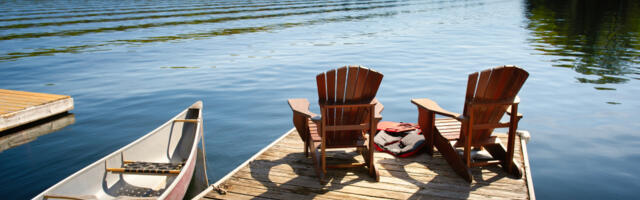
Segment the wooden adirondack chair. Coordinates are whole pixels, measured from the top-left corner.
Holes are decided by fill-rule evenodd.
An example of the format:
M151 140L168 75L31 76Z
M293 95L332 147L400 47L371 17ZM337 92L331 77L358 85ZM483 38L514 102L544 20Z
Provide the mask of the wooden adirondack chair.
M293 112L293 122L301 138L305 143L305 155L308 156L310 150L316 173L323 183L327 168L341 168L367 166L369 170L369 174L379 181L379 176L374 164L374 156L373 139L378 121L382 119L380 113L384 106L374 98L383 77L380 73L361 66L347 66L331 70L316 76L321 116L309 111L309 102L305 99L289 99L288 102ZM326 149L335 148L346 148L355 146L363 156L366 163L359 163L332 165L327 166L326 159Z
M464 109L462 115L444 110L436 103L429 99L412 99L412 103L418 107L419 113L419 122L427 142L427 151L432 155L434 145L442 154L452 168L462 177L470 183L472 179L470 167L483 166L494 164L501 164L505 171L517 178L523 176L520 168L513 160L515 136L518 122L523 116L517 112L519 99L516 95L528 77L528 73L523 69L513 66L502 66L470 74L468 80ZM472 147L478 149L484 148L490 153L494 160L474 162L471 158ZM508 138L506 151L500 140L495 136L490 136L495 128L505 128L508 127ZM505 112L510 115L509 121L505 123L500 121ZM463 155L459 156L456 150L459 146L463 148ZM435 118L435 114L446 116L448 118ZM449 141L455 141L454 145Z

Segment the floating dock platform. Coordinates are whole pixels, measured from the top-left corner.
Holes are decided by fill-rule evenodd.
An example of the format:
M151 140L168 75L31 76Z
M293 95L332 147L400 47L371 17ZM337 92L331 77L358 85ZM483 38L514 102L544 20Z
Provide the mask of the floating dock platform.
M425 153L407 158L397 158L384 152L378 152L374 154L376 165L380 173L380 182L376 182L368 174L366 168L340 169L328 169L326 178L328 183L323 185L316 176L310 158L306 158L304 154L304 146L296 131L292 129L225 176L194 199L336 199L340 200L349 199L535 199L531 177L525 141L518 136L516 142L514 159L523 169L524 174L521 179L510 178L499 165L471 168L474 180L470 185L455 173L438 151L432 157ZM356 161L363 162L363 157L352 149L337 150L331 149L328 153L327 162L337 161L342 162ZM507 134L497 134L503 142L507 140ZM227 192L221 192L215 188L221 188Z
M66 112L74 108L73 99L69 96L53 94L40 93L20 91L0 89L0 132L9 129L55 115Z

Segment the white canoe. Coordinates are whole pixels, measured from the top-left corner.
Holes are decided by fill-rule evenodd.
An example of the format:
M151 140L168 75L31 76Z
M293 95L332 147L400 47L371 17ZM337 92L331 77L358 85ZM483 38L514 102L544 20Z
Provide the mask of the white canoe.
M189 185L196 165L198 140L202 137L203 130L202 119L202 102L198 101L159 127L135 141L88 166L61 181L32 199L145 199L182 199ZM156 170L166 164L172 165L169 169L165 166L164 170ZM142 171L140 165L147 165Z

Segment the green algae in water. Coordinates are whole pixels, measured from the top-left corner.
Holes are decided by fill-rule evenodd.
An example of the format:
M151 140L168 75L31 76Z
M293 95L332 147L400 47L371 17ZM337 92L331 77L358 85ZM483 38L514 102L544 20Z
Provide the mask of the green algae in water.
M593 87L597 90L617 90L614 88L600 87Z
M167 69L197 69L201 67L185 66L164 66L160 68Z

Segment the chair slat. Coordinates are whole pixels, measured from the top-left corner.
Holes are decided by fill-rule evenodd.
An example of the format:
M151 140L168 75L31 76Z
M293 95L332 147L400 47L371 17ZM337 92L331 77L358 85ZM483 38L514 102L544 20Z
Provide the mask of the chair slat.
M467 88L465 100L465 103L463 111L463 115L466 116L467 116L467 102L469 102L473 100L473 97L475 93L476 87L478 80L479 73L477 72L470 74L468 78Z
M375 96L380 85L383 75L375 71L369 69L369 74L365 83L367 86L363 92L363 95L361 100L367 102L372 101Z
M316 76L317 88L319 100L319 102L326 102L327 100L326 80L326 74L323 73Z
M494 100L499 98L495 93L504 89L504 86L500 85L499 84L504 77L505 73L508 69L501 67L496 68L490 69L491 73L487 80L486 85L483 85L483 90L475 94L474 100ZM497 111L501 109L495 105L485 105L476 107L477 110L474 110L473 123L476 124L483 124L495 120L495 118L500 118L503 116L496 116ZM472 139L473 141L488 137L491 133L493 129L474 129L473 135Z
M369 74L369 70L365 68L358 67L358 77L356 81L355 89L353 99L353 101L358 102L362 100L365 89L367 85L367 81ZM362 115L354 114L353 119L354 122L361 121L362 119ZM364 109L365 108L358 108L353 112L358 113L362 113Z
M337 71L337 75L336 94L336 104L343 104L345 99L345 93L344 95L346 85L347 73L347 69L345 68L339 68Z
M339 125L327 126L325 127L327 131L336 131L355 130L361 130L365 129L370 125L367 123L362 123L364 124L352 125ZM353 133L351 132L345 132L348 133Z
M324 103L333 104L336 102L335 100L336 92L335 94L336 88L336 70L331 70L325 73L326 77L327 97L327 101Z
M367 78L365 82L366 87L363 92L362 97L358 100L363 101L363 103L372 101L376 94L381 82L383 75L380 73L370 69L368 69L367 68L368 72ZM357 117L357 119L362 119L367 120L366 116L370 115L369 114L368 112L360 112L360 116Z
M367 85L366 86L366 81L369 74L369 70L364 68L358 68L358 76L356 82L355 89L353 97L354 102L355 101L361 101L362 97L364 93L364 90Z
M324 74L326 74L327 86L327 98L328 98L326 103L331 104L335 104L335 99L336 83L335 85L336 79L336 70L335 69L329 71ZM326 113L326 116L322 116L324 121L326 121L327 125L334 125L335 123L335 110L337 109L328 109ZM327 137L327 141L331 141L335 140L334 135L335 134L328 134Z
M345 100L345 90L347 78L347 68L343 67L338 69L337 70L337 75L336 80L337 78L336 89L336 104L344 104ZM335 121L335 125L340 125L344 124L343 120L344 114L344 108L338 108L337 110L336 108ZM334 132L333 135L335 135L337 140L348 140L348 136L345 136L345 132L341 131L337 132Z
M484 97L486 89L487 89L491 75L493 71L492 69L488 69L480 72L476 88L474 95L474 99L480 97Z
M345 99L348 100L354 100L355 97L356 85L358 77L358 71L359 67L354 66L350 66L348 69L348 75L346 87ZM350 102L344 102L347 103L352 103Z
M494 72L496 72L492 69L481 71L480 76L474 97L474 101L476 99L486 99L487 94L487 90L491 90L490 85L491 80L494 76ZM486 120L487 116L485 111L489 108L487 107L477 107L474 111L473 119L473 123L481 122L485 120ZM479 135L484 135L478 131L473 131L474 138L478 138Z
M517 71L515 67L509 67L503 66L493 70L497 74L492 83L491 83L493 90L489 98L494 101L498 102L502 100L508 99L512 102L515 97L515 93L512 93L513 88L519 83L514 82L516 77L514 73ZM505 113L509 105L503 105L505 104L497 105L495 104L487 107L491 109L487 111L487 118L482 123L493 124L498 123ZM489 129L483 134L490 135L493 131L493 129Z
M347 74L348 72L347 84L345 94L345 103L352 103L350 102L355 100L355 94L357 83L359 67L355 66L349 66L348 69ZM343 110L343 115L346 116L351 116L356 115L358 108L346 108L344 109ZM345 124L352 124L358 122L353 118L355 117L344 117L343 120Z

